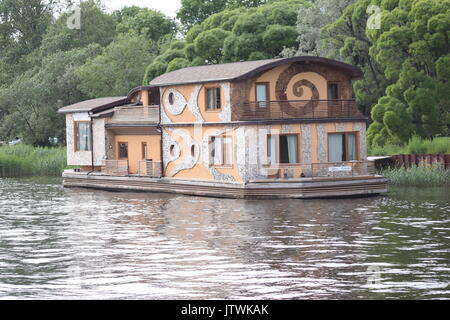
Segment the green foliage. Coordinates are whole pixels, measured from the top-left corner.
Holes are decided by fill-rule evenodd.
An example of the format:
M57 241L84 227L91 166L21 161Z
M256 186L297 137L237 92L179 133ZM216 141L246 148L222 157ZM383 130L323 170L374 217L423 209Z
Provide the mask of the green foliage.
M331 47L339 48L339 56L346 62L360 67L364 73L364 79L356 82L354 86L355 95L364 113L372 116L373 121L368 130L368 144L374 147L389 144L405 144L414 135L426 138L449 134L450 86L449 80L450 68L450 43L449 38L450 0L415 0L411 1L359 0L345 7L341 16L334 22L322 28L322 35ZM381 29L368 29L367 24L370 13L367 9L371 4L381 7Z
M40 46L44 34L52 19L52 10L51 1L35 0L36 1L22 0L2 0L0 3L0 87L12 81L15 76L24 67L18 64L22 59Z
M80 29L69 29L67 26L67 20L74 13L70 11L60 16L55 23L51 24L43 38L40 49L42 57L59 51L67 51L76 48L82 48L92 44L97 44L101 46L105 46L112 42L116 34L116 30L117 21L113 16L106 13L102 10L97 2L93 0L81 1L80 7L81 9L81 20Z
M125 36L121 36L105 48L102 54L95 57L89 60L77 70L76 74L80 81L79 87L82 92L90 97L122 96L127 94L130 89L140 85L145 71L146 65L154 56L151 52L151 42L141 35L129 35Z
M303 6L308 6L309 2L302 0L281 0L268 2L262 5L265 1L231 1L217 2L189 1L182 1L182 8L179 13L179 19L188 6L202 6L203 12L210 12L201 19L198 13L194 15L202 22L191 27L186 33L184 50L179 52L181 45L177 45L176 49L168 49L151 62L147 68L143 83L147 84L156 76L183 66L189 66L230 62L271 58L279 56L284 47L296 46L297 42L297 37L294 25L296 20L298 9ZM215 3L214 11L218 13L211 15L209 8ZM222 11L215 11L218 8L227 8Z
M181 0L181 7L177 13L177 18L179 19L186 29L188 29L197 24L201 23L209 17L226 9L242 7L257 7L267 2L267 0L195 0Z
M36 66L17 77L11 85L0 89L0 107L2 120L0 124L0 137L21 137L26 143L36 145L48 145L48 137L56 137L61 141L65 141L64 117L56 113L60 107L84 100L88 97L78 89L79 81L76 70L89 60L99 54L101 49L98 45L94 44L85 48L57 52L43 59L40 65Z
M389 9L384 1L380 3L383 9L382 30L367 32L372 43L371 55L382 68L387 79L390 84L387 88L385 94L374 108L380 108L376 111L378 127L385 128L385 131L371 134L369 138L369 144L377 143L381 134L387 135L382 141L407 142L414 134L423 137L430 138L435 136L448 134L450 102L450 83L448 78L450 66L449 24L450 16L450 0L415 0L406 5L405 2L390 3Z
M381 171L381 174L388 179L390 183L396 185L419 186L439 186L450 185L450 170L447 170L441 165L437 163L431 165L423 164L416 166L415 165L409 168L388 168Z
M368 154L372 156L396 155L401 154L450 154L450 137L438 137L431 140L429 139L424 139L417 136L413 136L406 145L398 145L387 143L383 146L377 145L373 146L369 146L368 150Z
M117 30L119 33L133 35L141 35L150 40L157 41L168 34L173 34L175 31L176 25L174 21L159 11L145 8L133 7L126 7L116 14L120 22L117 26Z
M0 177L11 177L36 175L45 176L60 176L66 167L67 160L66 157L66 148L51 148L33 147L28 145L18 144L20 145L8 146L0 146Z

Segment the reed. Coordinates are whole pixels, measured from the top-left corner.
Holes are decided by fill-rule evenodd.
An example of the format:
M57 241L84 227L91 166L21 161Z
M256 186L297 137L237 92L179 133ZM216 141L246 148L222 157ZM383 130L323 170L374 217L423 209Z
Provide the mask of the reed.
M7 146L0 146L0 177L40 176L60 176L62 172L67 166L66 149L61 147L57 148L52 148L36 147L20 144L21 145Z
M368 154L372 156L394 155L401 154L450 154L450 137L439 137L432 139L424 139L417 136L413 136L409 141L408 144L403 145L387 144L384 146L373 146L368 148Z
M421 164L412 166L408 168L403 167L399 168L388 168L381 170L380 174L388 179L391 184L396 185L423 186L443 186L450 185L450 170L445 169L443 165L438 163L431 164L421 163Z

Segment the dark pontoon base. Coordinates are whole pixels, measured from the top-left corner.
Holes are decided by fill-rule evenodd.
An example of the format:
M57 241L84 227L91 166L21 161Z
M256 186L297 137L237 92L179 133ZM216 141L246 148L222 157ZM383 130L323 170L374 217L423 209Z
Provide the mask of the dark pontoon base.
M372 176L348 179L293 181L258 181L245 184L241 183L224 183L163 178L154 178L131 176L124 177L114 176L108 176L97 174L89 175L85 173L65 173L63 175L65 187L78 187L108 190L119 190L157 192L172 193L189 195L228 198L253 199L310 198L319 198L377 194L387 192L387 180L380 176Z

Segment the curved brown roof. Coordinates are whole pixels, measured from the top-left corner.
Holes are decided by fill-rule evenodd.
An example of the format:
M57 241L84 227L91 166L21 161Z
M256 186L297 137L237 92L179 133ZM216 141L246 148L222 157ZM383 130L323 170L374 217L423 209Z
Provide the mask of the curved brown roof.
M227 81L248 79L260 73L281 65L296 62L311 62L325 64L342 70L350 75L352 79L359 79L363 77L362 71L358 68L354 66L334 60L320 57L310 56L298 56L300 57L282 58L261 60L229 63L224 64L208 65L189 67L166 73L157 77L150 82L150 86L163 86L185 84L205 82Z
M85 112L89 112L99 108L104 110L110 107L113 107L125 103L127 98L126 96L121 96L117 97L107 97L87 100L83 101L67 106L63 107L58 110L58 113L68 113Z

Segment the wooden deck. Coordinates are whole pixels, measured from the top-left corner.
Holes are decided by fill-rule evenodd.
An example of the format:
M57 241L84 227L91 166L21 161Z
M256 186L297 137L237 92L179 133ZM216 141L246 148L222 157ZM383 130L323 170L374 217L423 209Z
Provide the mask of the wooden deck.
M282 179L250 182L245 184L241 183L222 183L207 181L184 180L169 178L152 178L136 176L109 176L98 173L77 173L67 169L63 175L65 187L78 187L108 190L119 190L172 193L189 195L228 198L253 199L312 198L340 197L347 196L377 194L387 192L387 180L380 176L371 176L351 178L313 180L309 178L289 180Z

